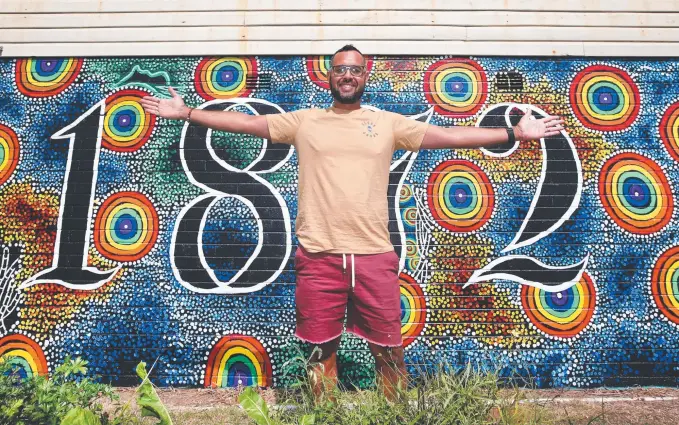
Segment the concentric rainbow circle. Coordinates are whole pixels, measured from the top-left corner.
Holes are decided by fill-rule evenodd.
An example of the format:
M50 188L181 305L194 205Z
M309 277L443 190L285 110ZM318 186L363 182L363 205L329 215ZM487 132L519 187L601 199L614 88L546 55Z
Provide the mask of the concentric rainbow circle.
M605 131L612 131L625 129L631 125L637 117L640 109L640 96L638 87L626 72L614 67L603 65L594 65L584 69L576 75L570 86L570 102L574 112L584 126L591 129Z
M436 62L429 66L424 76L424 91L427 99L435 108L438 113L449 116L464 117L474 115L485 104L488 93L488 86L486 74L482 67L475 61L462 58L457 59L447 59Z
M415 271L418 267L420 262L420 257L418 256L415 256L411 257L407 257L405 263L407 270L411 271Z
M305 62L307 74L312 82L322 88L328 90L330 89L329 78L329 72L332 65L331 62L333 56L324 55L319 56L310 56L306 58ZM373 59L366 57L366 72L371 72L373 65Z
M10 128L1 124L0 125L0 185L4 184L9 179L16 168L19 158L20 147L18 138L15 132Z
M252 92L247 83L248 78L252 79L256 79L258 74L257 69L257 62L255 58L247 57L223 57L221 58L205 58L198 65L195 71L194 79L194 83L197 93L203 98L208 100L217 99L226 99L238 97L246 97Z
M11 334L0 339L0 363L7 361L17 368L16 373L22 379L29 378L35 375L47 376L48 370L46 359L42 350L36 342L25 336L18 334Z
M95 220L94 243L96 247L102 255L114 261L129 262L138 260L151 251L158 237L159 220L155 208L146 196L138 192L124 191L112 195L105 200L99 209Z
M660 136L668 152L675 160L679 161L679 102L678 102L671 105L665 112L660 122L659 128Z
M558 292L549 292L532 286L524 285L521 291L521 300L524 311L533 325L543 332L551 336L563 338L574 337L584 330L592 318L595 308L596 297L594 284L587 273L583 273L581 279L573 286L566 290Z
M60 59L54 58L47 59L18 59L16 63L15 77L18 90L23 94L30 97L46 97L53 96L65 90L75 79L79 73L82 67L83 59L65 58Z
M402 213L403 221L406 226L410 228L414 228L416 226L417 220L417 208L413 206L402 209Z
M408 184L404 184L403 186L402 184L399 194L399 202L402 203L407 203L411 200L412 200L414 195L412 187Z
M104 128L102 146L113 151L124 152L132 152L137 150L146 143L151 136L156 122L156 116L146 112L141 105L140 100L149 93L136 89L127 89L114 93L106 99L106 109L104 121Z
M418 253L418 248L416 239L413 237L407 237L405 241L406 242L405 247L406 245L406 256L411 258L413 257L417 257L419 252Z
M420 261L420 255L419 250L416 239L410 236L405 239L406 260L405 262L408 269L411 270L416 270L418 265Z
M272 367L268 354L260 342L254 337L235 334L222 337L212 349L208 358L204 383L204 387L227 387L248 386L269 387L272 383Z
M679 326L679 247L674 247L667 250L660 255L653 269L651 281L651 292L656 305L663 315Z
M400 288L401 312L401 332L403 339L403 347L406 347L412 343L416 337L420 335L426 322L426 304L424 295L422 290L412 277L402 273L399 278Z
M481 228L491 217L494 206L494 190L486 174L477 166L469 161L461 160L449 160L438 165L430 175L427 188L428 198L428 204L433 217L443 227L454 232L469 232Z
M635 153L621 153L610 158L602 167L599 177L599 195L604 208L614 222L624 229L635 234L651 234L657 232L670 222L673 212L673 197L672 190L661 168L652 160Z

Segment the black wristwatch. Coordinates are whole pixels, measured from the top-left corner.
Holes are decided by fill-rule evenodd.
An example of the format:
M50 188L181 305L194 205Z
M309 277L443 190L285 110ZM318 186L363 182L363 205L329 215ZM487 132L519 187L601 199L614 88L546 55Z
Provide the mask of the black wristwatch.
M516 141L516 139L513 127L507 127L506 130L508 135L508 139L507 144L513 146Z

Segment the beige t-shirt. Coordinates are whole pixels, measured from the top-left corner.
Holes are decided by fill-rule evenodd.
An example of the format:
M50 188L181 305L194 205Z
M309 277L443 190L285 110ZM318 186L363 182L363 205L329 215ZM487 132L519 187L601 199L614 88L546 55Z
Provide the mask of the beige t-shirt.
M281 114L266 115L272 142L295 145L299 161L298 210L296 221L296 234L300 243L307 251L314 252L369 254L393 251L388 229L388 207L387 194L391 159L395 150L403 149L414 151L419 149L428 125L395 113L365 109L350 111L330 107L326 109L307 109Z

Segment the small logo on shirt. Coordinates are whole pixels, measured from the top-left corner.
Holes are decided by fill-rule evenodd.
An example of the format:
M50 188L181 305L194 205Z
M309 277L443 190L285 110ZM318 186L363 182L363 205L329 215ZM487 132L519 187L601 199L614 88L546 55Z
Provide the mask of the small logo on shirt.
M363 126L364 130L363 134L369 137L375 137L379 135L376 131L376 126L374 122L370 121L363 121Z

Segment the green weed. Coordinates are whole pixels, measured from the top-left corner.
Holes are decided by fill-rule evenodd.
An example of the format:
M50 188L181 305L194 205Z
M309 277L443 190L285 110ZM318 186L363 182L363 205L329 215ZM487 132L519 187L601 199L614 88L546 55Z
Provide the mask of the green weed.
M7 358L0 362L0 403L0 425L137 425L143 422L133 413L129 404L121 405L119 396L112 386L95 382L94 378L86 377L88 362L80 358L72 359L68 356L63 363L57 367L50 378L37 375L22 379L18 373L18 369ZM161 403L154 388L148 379L145 363L141 362L135 370L142 381L137 390L136 404L141 408L142 417L147 416L159 419L158 425L173 425L165 406ZM101 401L109 399L114 406L113 411L105 411Z
M410 382L409 389L404 389L399 395L398 402L389 401L376 386L365 390L349 390L339 385L318 401L313 397L311 377L303 375L296 377L296 382L290 390L283 390L281 399L275 408L270 408L253 388L245 388L238 401L251 419L258 425L322 424L327 425L476 425L516 425L549 424L548 420L540 406L533 404L521 404L522 394L520 388L503 386L498 372L477 371L470 364L458 371L444 364L433 371L417 373L418 382ZM294 360L299 363L291 368L296 370L305 369L309 363L299 356Z
M56 368L50 379L37 375L24 379L18 376L16 367L7 359L0 363L0 399L4 401L0 411L0 424L25 425L120 425L130 423L127 419L126 410L122 407L112 416L104 412L101 400L106 398L116 402L119 398L111 386L94 382L91 378L86 377L88 362L80 358L72 359L68 356L63 363Z

